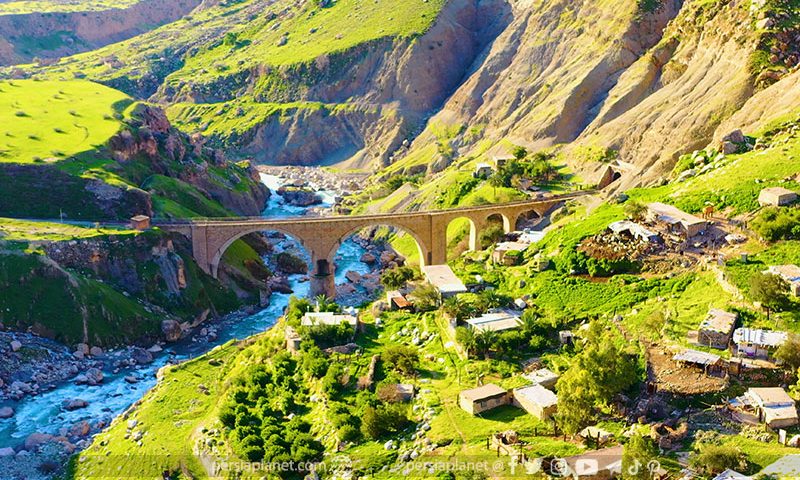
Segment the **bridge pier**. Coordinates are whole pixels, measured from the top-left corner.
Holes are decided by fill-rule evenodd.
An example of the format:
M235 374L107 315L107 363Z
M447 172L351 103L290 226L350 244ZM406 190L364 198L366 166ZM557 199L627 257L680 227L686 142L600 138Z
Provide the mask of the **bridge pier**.
M336 295L335 278L335 266L326 259L320 259L312 258L312 271L310 277L310 296L315 297L320 295L324 295L330 299L334 299Z

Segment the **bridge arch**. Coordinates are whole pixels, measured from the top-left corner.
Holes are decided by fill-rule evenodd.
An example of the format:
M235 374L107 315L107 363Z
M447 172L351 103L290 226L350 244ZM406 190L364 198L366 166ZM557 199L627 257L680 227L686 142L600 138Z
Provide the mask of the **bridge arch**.
M414 241L418 249L420 267L427 265L430 261L430 248L420 235L411 228L395 222L384 220L379 220L374 223L367 223L354 226L343 231L335 240L330 250L325 257L331 265L335 267L335 256L344 241L365 229L383 227L389 227L403 232L411 237Z
M467 247L468 251L475 251L480 249L480 234L482 229L485 225L485 222L476 219L468 215L459 215L448 219L445 227L445 231L447 236L447 241L448 253L452 248L451 242L457 239L461 229L465 227L468 229L467 236Z
M219 265L227 249L237 240L242 238L247 235L254 233L271 232L277 232L291 238L299 245L303 248L311 259L312 265L309 265L309 272L313 271L314 265L313 265L315 254L304 243L300 237L286 229L270 225L269 227L254 228L240 232L232 236L220 245L218 249L213 254L210 261L211 274L214 278L218 278Z

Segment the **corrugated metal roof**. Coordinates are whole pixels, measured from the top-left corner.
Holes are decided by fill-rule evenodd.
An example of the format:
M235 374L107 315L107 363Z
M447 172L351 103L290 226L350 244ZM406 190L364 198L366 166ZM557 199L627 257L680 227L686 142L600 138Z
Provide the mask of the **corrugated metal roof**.
M706 366L713 365L720 361L721 357L720 356L696 350L689 349L681 353L677 354L673 358L674 361L684 362Z
M787 332L745 328L739 328L734 331L733 340L736 344L745 343L771 347L777 347L784 343L788 337Z

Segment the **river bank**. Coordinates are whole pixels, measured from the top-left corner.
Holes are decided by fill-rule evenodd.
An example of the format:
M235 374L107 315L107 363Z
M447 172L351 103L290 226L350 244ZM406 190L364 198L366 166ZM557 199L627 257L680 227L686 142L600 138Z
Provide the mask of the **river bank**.
M156 343L148 348L130 347L106 351L74 349L30 334L0 332L0 354L15 361L6 363L7 379L15 379L0 385L0 466L10 462L21 472L6 471L8 478L48 478L73 454L87 447L92 437L128 408L156 384L158 370L168 364L182 362L200 355L232 339L243 339L269 329L283 313L291 295L302 297L308 295L310 285L306 274L284 275L291 292L274 292L266 308L248 307L216 320L209 320L175 343ZM380 290L379 278L381 269L403 261L385 245L374 245L366 238L354 236L343 242L336 256L337 301L346 306L357 306L373 298ZM278 195L272 195L263 211L264 217L274 217L319 214L320 210L289 205ZM276 248L290 250L306 257L302 247L286 236L276 242ZM330 208L338 192L317 189L323 200L321 208ZM278 176L262 174L262 181L273 190L286 180Z

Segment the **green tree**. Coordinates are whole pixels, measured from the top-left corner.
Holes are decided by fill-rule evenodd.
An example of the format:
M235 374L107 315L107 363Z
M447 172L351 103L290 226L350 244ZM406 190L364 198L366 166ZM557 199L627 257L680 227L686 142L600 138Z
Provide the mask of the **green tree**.
M739 471L746 470L748 465L747 459L744 453L737 447L721 445L707 445L690 458L690 465L698 471L708 476L714 476L728 469Z
M779 311L785 307L788 301L787 293L789 286L787 282L782 278L776 275L770 274L758 273L750 278L749 283L750 293L754 301L760 302L767 311L767 315L769 320L771 310Z
M463 326L456 327L456 340L465 350L468 355L473 355L476 351L476 336L474 330L471 328Z
M436 309L440 302L440 295L437 289L433 286L427 283L417 287L409 296L416 308L422 311L430 311Z
M654 472L648 467L652 461L657 460L660 451L651 438L635 434L630 437L628 441L624 446L622 461L622 477L626 480L648 480L654 477Z
M496 332L491 330L482 330L475 334L475 347L476 353L480 354L487 358L497 342L498 336Z
M404 345L388 346L384 351L381 358L392 368L406 375L414 375L419 365L419 356L418 351L410 347Z
M525 159L528 155L528 149L523 146L515 146L512 150L512 154L516 160L520 161L521 160Z
M641 221L645 216L647 211L647 207L643 203L633 200L627 202L623 208L625 215L630 219L636 221Z
M361 430L365 437L375 440L380 438L385 435L397 433L407 426L409 422L406 412L407 408L401 404L391 405L386 405L382 404L377 406L367 406L361 418L362 419Z
M381 275L381 283L387 290L395 290L404 287L408 281L412 280L416 277L416 273L413 268L406 266L399 266L384 271Z
M790 333L787 339L775 352L775 358L783 362L784 366L794 372L800 369L800 336L794 333Z
M458 298L459 297L456 296L445 299L442 305L442 310L446 315L459 321L466 319L473 313L473 309L471 305Z

